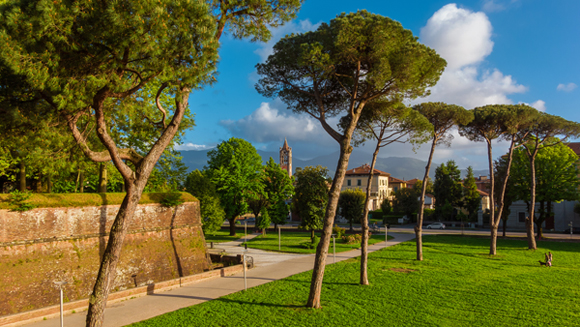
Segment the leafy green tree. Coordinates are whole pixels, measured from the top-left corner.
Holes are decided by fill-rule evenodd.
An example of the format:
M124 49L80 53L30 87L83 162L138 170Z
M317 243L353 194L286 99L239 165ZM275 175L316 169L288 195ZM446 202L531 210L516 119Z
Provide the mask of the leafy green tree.
M283 170L270 156L270 158L265 167L264 190L268 198L268 213L271 220L275 225L276 229L278 224L285 224L289 211L288 205L286 204L286 200L290 199L294 193L294 187L292 179L285 170Z
M520 141L528 158L530 170L530 188L531 194L529 207L533 209L529 211L530 216L526 223L527 231L528 247L535 250L537 248L536 241L534 237L534 224L536 221L535 215L536 193L536 167L535 162L538 152L542 148L555 145L561 142L565 142L568 138L580 136L580 124L575 122L569 121L561 117L544 113L540 113L538 117L526 129L519 132L526 135L520 137ZM562 139L555 139L558 137Z
M427 94L427 88L435 85L446 64L433 50L419 43L411 31L403 29L401 24L388 18L365 11L339 15L328 24L323 23L316 31L288 36L278 42L266 63L257 65L258 72L261 76L257 89L263 96L278 97L293 111L305 113L318 120L324 129L340 145L340 153L335 175L330 189L328 203L324 217L324 226L316 255L307 307L319 308L324 269L340 192L352 150L351 141L359 119L367 104L375 99L402 96L413 98ZM339 132L329 124L327 118L339 116L346 117Z
M472 113L459 106L446 104L439 102L429 102L416 105L412 108L426 117L433 127L433 131L431 135L431 148L421 186L419 205L420 209L424 207L426 190L429 184L429 174L434 153L436 146L443 144L449 146L453 136L449 133L452 128L458 125L469 123L473 118ZM422 227L424 214L424 210L420 210L415 228L416 240L416 246L417 260L423 261L422 240Z
M526 105L521 104L519 105L488 105L483 107L479 107L472 110L474 118L469 124L464 124L460 126L459 133L470 140L478 142L485 141L487 146L489 171L490 175L490 206L491 210L490 219L490 239L490 254L495 255L497 251L497 233L500 219L505 205L503 201L507 185L513 154L513 150L518 142L526 138L529 133L529 128L538 118L539 112L535 109ZM506 140L510 142L508 153L507 175L504 179L497 205L494 198L495 190L495 179L493 166L492 143L495 139L500 140Z
M370 170L373 172L380 149L395 142L402 143L409 142L414 145L425 142L432 131L432 126L424 116L401 103L397 101L390 101L386 99L371 101L367 104L367 108L362 114L358 124L358 128L355 133L355 145L363 143L368 139L376 140L376 144L371 161ZM368 231L369 229L367 217L369 212L369 203L371 194L371 190L374 174L369 174L366 191L366 197L364 205L363 219L361 221L362 236L361 245L361 268L360 285L369 285L368 278L367 268L368 254Z
M561 143L559 139L553 138L545 141L541 146L534 161L535 166L536 188L536 197L537 201L540 205L539 214L534 216L534 221L539 238L543 238L542 229L542 225L552 214L552 203L560 202L565 200L570 201L577 201L580 194L578 190L580 183L578 176L580 172L577 166L578 156L566 145ZM531 173L529 165L528 150L520 148L515 151L512 169L513 178L515 182L513 188L517 199L527 202L528 207L528 211L531 215L532 201L531 194L530 177Z
M269 227L271 223L271 219L270 219L268 211L266 207L262 207L259 217L256 217L256 227L262 230L262 233L265 233L265 229Z
M253 146L245 140L231 137L229 140L221 142L215 149L209 151L207 155L208 159L206 169L211 179L215 186L230 225L230 236L236 235L235 224L236 219L249 211L248 201L257 195L263 193L262 174L262 159Z
M462 197L463 199L463 187L461 181L461 172L453 160L449 160L446 164L442 164L435 170L435 181L433 186L434 196L436 200L435 205L435 213L441 220L453 220L453 210L449 216L444 214L441 209L447 202L453 207L463 207Z
M285 200L279 200L278 202L273 204L269 209L269 214L270 218L275 225L275 228L277 228L279 224L285 224L288 216L290 212L290 205L287 204Z
M292 205L293 210L300 218L300 227L311 231L311 237L313 244L315 239L314 230L319 229L323 226L324 211L328 200L328 187L330 180L327 167L317 166L315 167L309 166L304 168L297 168L295 174L295 194L293 198Z
M222 207L214 184L208 176L202 172L196 169L187 176L184 184L186 191L195 196L200 202L200 210L202 222L202 228L205 234L211 234L220 228L225 218L225 213Z
M87 326L102 326L106 301L115 273L127 227L155 164L178 131L187 109L190 92L214 80L219 40L224 30L230 30L234 37L267 40L270 36L267 26L276 26L292 18L300 5L300 0L222 2L224 1L134 1L97 3L86 0L65 3L41 0L33 5L26 1L17 0L3 3L0 10L0 59L12 72L25 80L25 86L8 83L0 87L20 88L20 93L30 92L36 101L50 107L65 119L70 132L85 154L93 161L102 162L112 161L122 175L127 187L127 195L113 224L94 289L90 298L87 319ZM113 117L120 117L125 107L122 100L132 96L147 84L155 82L160 86L155 93L158 113L148 119L157 128L158 136L151 139L146 153L139 153L122 142L115 143L110 127L115 124ZM104 149L91 148L87 141L87 134L95 132ZM173 95L172 108L163 107L158 100L165 91ZM36 106L28 106L28 110L35 112Z
M395 212L402 213L408 217L411 221L415 220L413 216L419 211L419 202L417 194L413 189L406 188L402 188L394 193L393 208Z
M467 218L470 221L477 221L477 212L481 205L481 196L478 191L473 172L473 169L470 165L467 169L467 175L463 183L463 203L468 213Z
M367 218L362 216L366 209L364 208L366 196L364 192L360 189L356 188L357 189L348 189L341 192L340 197L338 203L338 211L339 215L345 218L349 222L350 226L350 230L353 231L353 222L363 222L361 221Z
M385 216L391 214L393 211L392 204L391 206L391 201L387 199L385 199L381 204L381 206L380 206L383 216Z

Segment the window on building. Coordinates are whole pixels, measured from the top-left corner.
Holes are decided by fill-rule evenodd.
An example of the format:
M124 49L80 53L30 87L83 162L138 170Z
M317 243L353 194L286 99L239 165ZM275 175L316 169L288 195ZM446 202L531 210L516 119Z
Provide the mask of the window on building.
M361 184L361 179L358 179L357 182L357 186L361 186L362 182Z
M525 219L526 217L525 212L519 212L518 215L518 221L520 222L524 222L525 224Z
M349 178L347 181L347 186L351 186L351 181Z

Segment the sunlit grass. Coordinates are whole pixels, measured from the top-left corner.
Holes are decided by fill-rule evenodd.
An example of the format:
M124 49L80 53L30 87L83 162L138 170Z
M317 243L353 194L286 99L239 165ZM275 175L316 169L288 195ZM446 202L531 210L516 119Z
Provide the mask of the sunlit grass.
M392 326L578 326L580 322L580 287L578 281L580 274L580 243L538 242L538 251L529 251L524 240L498 240L498 256L488 256L489 243L487 239L456 236L424 236L424 262L415 261L415 242L408 242L369 254L369 286L358 285L359 261L355 259L326 266L322 295L322 309L308 309L304 307L309 291L311 272L307 272L167 314L136 324L136 326ZM554 266L550 269L537 264L548 250L554 254Z

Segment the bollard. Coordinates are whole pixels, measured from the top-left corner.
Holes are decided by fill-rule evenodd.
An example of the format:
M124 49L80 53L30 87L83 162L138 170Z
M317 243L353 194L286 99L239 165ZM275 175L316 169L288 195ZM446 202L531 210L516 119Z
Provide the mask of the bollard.
M247 251L248 250L244 250L243 257L243 264L244 286L244 290L247 290L247 283L246 272L247 268L246 261L246 255L245 251Z
M64 281L60 281L58 282L54 282L60 289L60 326L62 327L64 326L63 321L63 293L62 286L68 283Z

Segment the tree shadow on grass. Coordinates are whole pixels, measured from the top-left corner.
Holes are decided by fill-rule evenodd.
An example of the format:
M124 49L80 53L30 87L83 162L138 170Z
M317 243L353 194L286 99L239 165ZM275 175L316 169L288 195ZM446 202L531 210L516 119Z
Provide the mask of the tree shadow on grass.
M287 304L281 304L262 302L253 302L247 301L235 300L224 298L217 298L219 299L215 299L215 301L229 303L235 303L245 305L254 305L270 307L292 308L305 308L304 304L299 305Z

